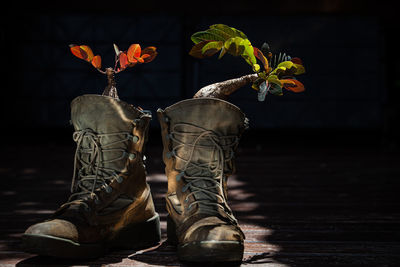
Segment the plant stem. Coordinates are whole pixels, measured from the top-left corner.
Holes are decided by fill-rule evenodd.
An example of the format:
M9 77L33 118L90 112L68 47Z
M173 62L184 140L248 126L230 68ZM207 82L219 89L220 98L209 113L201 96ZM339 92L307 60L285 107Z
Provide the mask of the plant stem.
M110 68L106 68L105 74L106 74L108 82L108 84L105 88L102 95L105 96L109 96L114 98L119 99L117 92L115 78L114 73L115 75L115 73L114 69Z
M241 77L220 82L208 85L200 89L193 97L194 98L207 97L211 97L218 98L226 100L229 96L240 88L250 83L254 82L258 78L257 74L248 74L250 75L245 75Z

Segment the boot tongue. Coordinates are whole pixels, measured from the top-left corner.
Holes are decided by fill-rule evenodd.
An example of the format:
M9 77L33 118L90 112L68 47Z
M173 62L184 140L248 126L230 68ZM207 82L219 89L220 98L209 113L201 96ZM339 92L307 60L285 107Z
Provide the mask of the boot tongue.
M126 167L126 157L123 155L128 148L128 135L132 133L134 125L134 120L140 117L141 112L127 103L114 98L97 95L83 95L73 100L71 106L71 120L75 130L74 139L80 147L77 147L80 176L85 177L92 177L89 179L80 179L81 186L89 190L93 189L94 177L109 177L115 172L123 172ZM96 179L95 189L101 186L105 182L101 179Z
M165 113L170 121L170 132L173 136L172 143L172 147L177 148L177 153L179 157L176 158L175 165L176 169L180 169L187 163L182 159L187 159L190 154L191 147L189 145L194 143L199 135L207 131L214 137L214 140L222 146L225 159L231 157L232 149L226 149L234 140L239 138L247 126L247 119L239 108L225 101L214 98L198 98L181 101L165 109ZM214 149L214 145L210 138L202 138L196 142L197 146L191 159L195 162L205 163L210 162ZM233 168L229 162L225 168L225 172ZM210 147L204 150L204 145Z
M230 161L225 162L225 159L231 159L239 137L246 127L246 118L239 108L225 101L213 98L200 98L181 101L165 109L165 113L170 122L170 131L172 142L172 146L176 155L175 160L175 169L185 171L186 176L195 177L200 177L197 179L188 178L187 182L191 181L193 194L196 200L208 200L215 203L220 201L216 194L220 195L223 194L217 186L221 182L222 172L229 173L233 172L233 167ZM202 205L199 202L199 209L205 212L210 209L215 209L216 205ZM194 187L198 187L214 193L206 193L200 190L197 191ZM205 177L215 179L218 183L205 179L200 178Z
M97 133L108 133L126 131L132 131L133 126L132 121L140 116L141 112L127 103L117 99L99 95L84 95L74 99L71 105L71 120L76 130L90 129Z

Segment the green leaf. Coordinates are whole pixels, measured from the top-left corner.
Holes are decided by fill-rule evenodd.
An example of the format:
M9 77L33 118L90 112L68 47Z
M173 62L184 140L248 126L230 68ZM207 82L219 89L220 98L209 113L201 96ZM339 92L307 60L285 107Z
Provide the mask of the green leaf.
M202 31L195 33L191 36L191 40L196 44L197 44L203 41L225 41L225 38L224 38L217 34L213 32L206 30L207 31Z
M249 40L248 39L244 39L240 44L244 46L244 50L242 56L246 61L249 64L253 67L253 71L257 72L260 70L260 66L257 63L256 57L255 57L254 53L254 49Z
M281 87L283 86L279 79L278 80L278 76L276 75L269 75L267 79L268 82L272 84L276 84L277 86Z
M202 54L207 57L207 56L211 56L218 52L223 46L223 42L221 41L211 41L213 42L208 42L207 44L203 46L202 50Z
M274 83L270 83L270 87L268 91L272 94L278 96L282 96L283 94L282 87Z
M253 64L252 66L252 70L255 72L259 72L260 70L261 69L259 64Z
M245 49L245 46L241 43L245 40L242 38L238 37L234 37L229 39L224 43L224 46L228 53L234 56L237 56L242 55Z
M243 39L248 39L246 35L242 32L241 31L223 24L215 24L210 26L210 29L216 29L220 30L225 33L231 37L239 37Z
M225 47L223 45L220 53L218 57L218 59L220 59L225 55L226 51Z
M285 61L280 63L279 63L277 67L272 73L278 75L279 77L284 76L292 76L297 72L297 68L295 64L293 62L289 61Z
M206 30L208 32L215 35L216 36L224 41L225 41L232 37L236 37L229 34L230 33L225 32L222 30L218 28L210 28Z
M260 88L258 87L262 84L261 83L265 82L265 80L260 78L258 78L253 82L252 87L253 89L258 91Z
M296 68L296 73L295 71L294 75L299 75L305 73L305 69L303 65L300 65L295 63L294 65Z
M295 64L291 61L286 61L279 63L277 67L277 68L282 67L287 68L285 69L289 69L293 67L294 65Z

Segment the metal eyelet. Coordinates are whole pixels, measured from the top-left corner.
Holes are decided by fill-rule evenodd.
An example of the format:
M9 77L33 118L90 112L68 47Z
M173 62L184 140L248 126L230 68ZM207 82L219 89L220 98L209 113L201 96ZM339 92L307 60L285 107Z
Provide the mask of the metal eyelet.
M99 205L101 203L100 199L97 198L94 200L95 204Z
M169 159L174 156L175 156L175 151L170 151L166 153L166 157Z
M132 137L132 141L135 143L137 143L139 141L139 137L135 135Z
M182 187L181 191L184 192L189 188L185 185L185 186Z
M105 188L105 189L107 193L111 193L113 189L112 188L112 187L107 185Z
M116 180L118 183L122 183L124 179L124 177L120 176L119 175L116 179Z
M182 177L183 177L185 173L183 172L182 172L177 175L176 176L176 181L180 181Z
M136 158L136 154L134 153L129 153L129 159L132 160Z

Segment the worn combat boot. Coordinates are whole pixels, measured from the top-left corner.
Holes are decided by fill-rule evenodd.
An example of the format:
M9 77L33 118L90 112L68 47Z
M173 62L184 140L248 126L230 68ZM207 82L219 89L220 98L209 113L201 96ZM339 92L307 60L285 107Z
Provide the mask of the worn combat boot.
M242 261L244 246L244 235L240 228L227 203L227 177L235 171L234 156L241 134L247 127L247 119L239 108L225 101L214 98L196 98L179 102L163 110L158 109L158 115L162 130L162 135L164 150L163 158L166 166L165 170L168 178L168 190L166 198L166 206L169 213L167 225L168 240L177 243L178 256L180 260L189 261Z
M71 189L72 193L68 201L59 208L50 220L33 225L27 229L23 236L23 247L28 251L36 254L67 258L94 258L100 256L110 248L134 249L154 245L160 241L160 235L159 216L155 210L149 186L146 181L145 167L143 163L143 147L146 141L148 127L151 116L124 102L111 97L96 95L84 95L73 100L71 106L71 120L75 130L73 137L77 145L75 156L74 172Z

